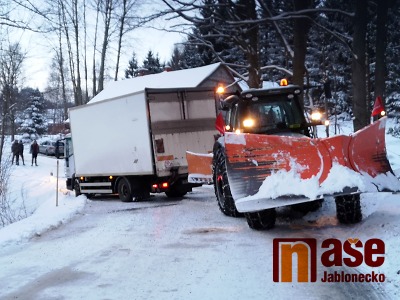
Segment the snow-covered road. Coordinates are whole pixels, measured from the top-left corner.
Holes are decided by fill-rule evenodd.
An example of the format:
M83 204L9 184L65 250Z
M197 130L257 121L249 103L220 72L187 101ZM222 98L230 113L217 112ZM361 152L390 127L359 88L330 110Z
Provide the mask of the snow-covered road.
M87 203L83 212L67 224L36 237L27 243L11 244L0 249L0 299L204 299L398 299L399 276L395 271L400 269L398 260L399 252L397 239L393 235L398 235L400 209L399 196L390 194L368 195L364 197L364 209L366 219L360 224L349 226L338 225L335 216L334 201L327 199L320 211L302 217L289 210L280 210L276 228L270 231L260 232L249 229L245 220L226 217L218 211L211 185L196 189L181 201L172 201L161 195L155 196L149 201L134 203L122 203L116 198L95 198ZM273 238L295 238L313 237L320 243L324 239L334 237L344 241L351 236L363 240L373 237L388 239L385 264L377 270L386 274L386 283L321 283L323 268L319 263L317 283L274 283L272 278ZM362 273L366 270L362 267L349 271Z

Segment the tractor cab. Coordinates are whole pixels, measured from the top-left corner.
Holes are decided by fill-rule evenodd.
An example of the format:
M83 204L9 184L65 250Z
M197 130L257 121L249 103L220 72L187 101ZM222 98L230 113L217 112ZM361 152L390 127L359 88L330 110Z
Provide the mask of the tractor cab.
M288 86L270 89L252 89L244 91L240 94L232 95L221 101L222 110L226 111L225 116L226 131L240 133L273 134L279 134L287 132L291 132L309 136L309 125L306 121L304 113L299 102L298 96L301 94L301 89L297 86Z

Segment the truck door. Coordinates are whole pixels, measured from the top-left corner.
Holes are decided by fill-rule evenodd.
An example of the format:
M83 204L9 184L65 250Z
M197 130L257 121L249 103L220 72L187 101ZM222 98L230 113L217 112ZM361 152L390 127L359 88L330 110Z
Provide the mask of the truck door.
M172 171L182 174L187 173L186 151L201 153L206 153L212 150L215 139L218 132L215 128L215 123L217 110L213 89L183 89L174 91L152 90L148 92L148 96L155 161L157 175L161 177L170 175Z

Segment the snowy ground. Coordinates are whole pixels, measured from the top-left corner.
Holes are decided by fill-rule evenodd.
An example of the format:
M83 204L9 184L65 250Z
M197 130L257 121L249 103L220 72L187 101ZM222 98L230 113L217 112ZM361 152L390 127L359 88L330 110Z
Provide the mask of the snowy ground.
M327 199L320 210L302 217L294 216L284 209L278 212L277 226L273 231L259 232L250 230L244 220L224 217L217 209L211 186L196 189L183 200L178 202L167 201L161 196L156 196L154 201L126 204L114 199L106 200L102 199L88 200L83 196L76 198L65 189L64 177L60 179L57 191L57 160L51 157L38 156L38 167L30 166L30 155L25 151L26 166L13 166L10 181L10 196L15 202L15 207L20 208L23 202L28 217L0 230L0 299L9 299L211 299L268 298L328 298L333 299L362 297L368 299L398 299L400 284L399 242L400 222L400 194L384 193L362 194L363 221L353 226L338 225L335 215L334 201ZM375 237L385 242L385 262L377 271L386 275L385 283L373 284L272 283L272 238L314 237L319 241L333 237L344 241L348 238L358 238L363 241ZM400 174L400 140L387 135L387 150L389 159L396 174ZM342 134L351 131L351 124L341 123ZM369 267L363 265L356 270L361 273L370 271ZM63 175L63 163L60 159L59 174Z

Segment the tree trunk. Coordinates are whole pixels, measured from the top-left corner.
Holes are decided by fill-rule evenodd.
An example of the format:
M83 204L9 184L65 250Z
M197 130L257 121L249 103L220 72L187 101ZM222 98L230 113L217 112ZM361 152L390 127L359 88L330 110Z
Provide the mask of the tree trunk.
M79 39L80 41L79 34L79 24L78 5L78 1L74 0L74 14L73 19L74 19L73 23L74 27L75 41L76 73L76 91L75 95L76 97L75 101L77 105L83 105L82 98L81 76L80 71L80 50Z
M294 42L293 73L293 83L302 87L304 86L304 77L306 73L305 64L305 60L307 49L307 39L309 30L311 26L311 22L306 18L296 18L294 22L294 27L293 31L294 37ZM305 9L310 8L314 5L312 0L294 0L294 6L296 11ZM302 107L304 107L304 100L302 96L300 99Z
M368 18L368 12L366 2L363 0L355 0L355 11L353 33L353 48L352 71L353 99L353 108L354 120L353 119L354 132L369 124L369 115L366 100L367 96L366 75L366 34Z
M105 3L105 15L104 32L102 48L100 62L100 67L98 81L97 93L101 92L103 90L104 86L105 66L106 54L110 37L109 33L110 29L111 20L111 16L113 8L113 1L111 0L106 0Z
M96 66L96 58L97 36L98 28L100 9L100 0L97 0L96 5L96 12L95 31L94 35L93 52L92 71L92 84L93 84L92 88L93 92L93 96L95 96L97 93L97 85Z
M377 26L376 53L375 76L375 98L381 96L384 100L385 88L386 66L385 56L387 44L386 35L387 37L387 29L386 25L388 10L388 0L378 0L377 3Z
M246 57L248 64L248 71L249 77L247 82L250 88L259 88L262 86L261 77L260 67L259 48L259 30L258 26L249 26L246 31L246 36L243 36L241 40L242 42L247 40L249 40L248 44L243 47L246 48ZM254 0L248 1L245 14L248 19L255 20L257 19L256 6L255 1Z
M118 79L119 66L122 43L122 39L124 34L124 26L125 20L127 13L127 0L123 0L123 9L122 14L120 18L120 23L118 40L117 57L116 68L115 72L114 81L117 81Z

